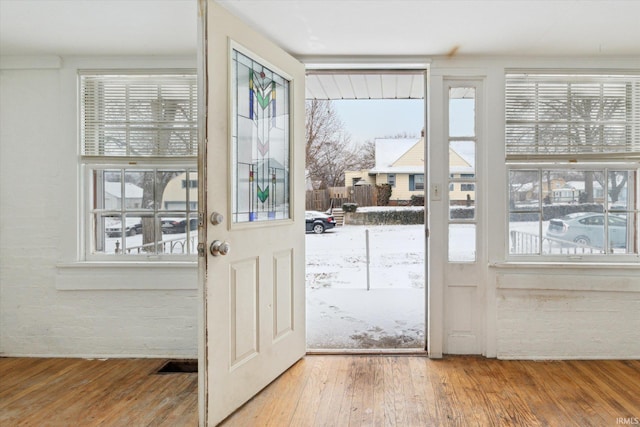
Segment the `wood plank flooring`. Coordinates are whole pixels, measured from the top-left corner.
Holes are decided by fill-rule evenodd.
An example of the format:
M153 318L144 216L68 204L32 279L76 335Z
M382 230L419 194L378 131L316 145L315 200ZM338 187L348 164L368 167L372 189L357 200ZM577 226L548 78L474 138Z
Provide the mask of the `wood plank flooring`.
M501 361L476 357L447 357L440 361L417 356L341 355L309 355L295 365L225 421L223 427L400 426L611 426L640 424L640 361ZM0 426L176 426L198 426L197 374L153 374L165 361L144 359L83 360L74 359L0 358Z
M105 360L20 358L0 358L0 426L53 426L57 427L94 426L198 426L197 374L154 374L167 360L143 359L115 359Z
M223 427L268 426L324 426L328 427L363 426L606 426L624 425L625 420L640 424L640 361L501 361L476 357L448 357L440 361L417 356L313 356L305 357L225 421Z

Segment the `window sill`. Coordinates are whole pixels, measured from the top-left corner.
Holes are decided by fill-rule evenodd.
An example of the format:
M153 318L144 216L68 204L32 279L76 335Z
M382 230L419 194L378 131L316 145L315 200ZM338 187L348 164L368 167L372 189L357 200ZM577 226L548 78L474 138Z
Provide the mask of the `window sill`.
M194 260L192 261L83 261L68 263L61 263L56 266L58 269L95 268L197 268L198 262Z
M198 286L198 276L197 261L181 262L120 262L106 261L104 262L79 262L58 264L55 285L57 290L196 290Z
M496 288L502 290L531 291L575 291L598 292L627 292L640 293L640 263L601 263L597 262L583 263L551 262L495 262L488 265L496 271Z
M500 262L490 262L488 267L499 269L521 269L525 268L538 269L608 269L614 269L618 270L622 269L627 270L640 270L640 262L636 261L626 262L599 262L595 261L591 262L574 262L552 261L502 261Z

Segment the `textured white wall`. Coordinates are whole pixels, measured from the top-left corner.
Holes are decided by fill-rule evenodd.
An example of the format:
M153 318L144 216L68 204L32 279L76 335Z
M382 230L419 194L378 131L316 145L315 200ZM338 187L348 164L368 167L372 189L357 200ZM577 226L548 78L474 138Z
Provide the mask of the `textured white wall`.
M195 357L197 353L197 272L195 266L154 268L72 266L77 257L77 228L78 204L76 68L193 67L196 60L128 59L12 59L0 58L0 355L129 356L158 356ZM505 358L640 358L640 270L556 268L552 270L512 268L491 270L480 289L479 318L483 319L483 354ZM441 74L486 76L488 139L493 156L487 160L491 173L485 185L489 188L506 188L501 142L503 138L502 90L505 62L495 61L477 65L446 63L446 68L433 68ZM443 307L456 307L459 300L443 297L439 255L447 252L432 249L432 296L430 342L442 351ZM491 220L487 224L489 263L500 262L504 256L504 191L490 192ZM509 62L508 67L575 67L577 63L552 61L531 63ZM615 62L587 62L586 66L615 66ZM432 110L432 117L438 117L438 111Z
M197 357L197 265L166 268L70 267L77 259L78 199L76 68L72 61L48 58L43 59L5 58L0 63L0 355L69 356L149 356ZM193 68L194 60L169 61L167 66L174 67L186 62ZM94 67L106 67L110 62L103 60L95 63ZM121 68L132 61L120 60L114 65ZM147 66L161 66L157 59L149 62ZM135 66L143 66L146 62L138 60ZM83 64L89 68L93 62Z
M623 271L607 273L593 271L591 275L579 272L573 274L542 272L526 274L498 274L497 279L497 357L506 359L640 359L640 278L634 271L627 274Z

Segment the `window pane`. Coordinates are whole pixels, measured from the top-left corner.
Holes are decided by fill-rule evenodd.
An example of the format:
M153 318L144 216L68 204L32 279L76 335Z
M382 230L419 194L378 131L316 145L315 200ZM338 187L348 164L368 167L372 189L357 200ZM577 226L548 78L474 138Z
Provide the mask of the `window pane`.
M558 218L553 218L549 221L545 236L551 241L560 245L565 248L573 248L578 249L580 253L602 253L604 247L605 219L605 214L596 212L574 212Z
M152 170L136 170L132 171L125 171L125 184L124 188L125 192L125 199L124 209L154 209L155 204L154 195L154 174Z
M615 171L609 171L608 182L608 197L609 209L612 211L627 211L635 209L634 196L634 183L636 179L637 173L636 171L623 171L619 170Z
M233 119L232 150L234 158L232 191L234 200L233 215L233 222L277 220L290 218L289 201L289 82L265 66L234 50L232 54L233 62Z
M146 215L142 216L126 216L126 223L129 231L126 233L125 238L120 240L120 253L127 255L152 255L156 254L155 242L156 232L154 225L154 217L151 215Z
M449 195L450 215L450 219L475 219L475 183L452 183L453 189L450 188Z
M449 249L448 260L451 262L474 262L476 259L476 224L449 224Z
M527 255L540 253L540 213L530 212L532 213L511 213L509 219L509 254L514 255Z
M159 202L158 210L172 210L185 211L187 207L188 178L185 169L175 169L173 170L158 170L156 176L157 188L156 193L160 199Z
M451 141L449 147L449 173L451 179L462 178L475 178L475 157L476 145L475 141Z
M622 214L610 214L608 217L608 249L610 253L633 253L633 250L628 250L632 239L629 239L629 231L630 227L633 227L633 223L634 215Z
M449 91L449 136L454 137L475 136L475 88L451 88Z
M114 210L122 210L122 171L120 170L108 169L110 170L96 170L93 172L94 180L94 184L93 189L94 193L95 209Z
M94 253L117 254L125 254L140 253L139 249L142 241L143 225L146 217L134 216L126 216L102 214L95 214L93 217L94 231L93 235L94 243Z
M414 175L414 179L415 189L418 190L423 190L424 188L424 175L422 174L417 174L419 175Z
M159 253L172 254L187 254L190 250L191 244L186 234L197 229L197 217L190 217L188 221L186 215L173 215L171 216L164 216L160 217L161 228L162 232L162 242L158 247ZM193 234L197 237L197 233Z
M539 211L540 207L539 188L539 172L535 170L513 170L509 172L510 208L513 211Z
M94 253L108 253L112 254L116 253L116 248L121 249L122 243L120 239L122 235L122 223L120 215L103 215L97 214L92 216L92 236Z
M387 174L387 182L390 186L394 187L396 182L396 179L395 174Z

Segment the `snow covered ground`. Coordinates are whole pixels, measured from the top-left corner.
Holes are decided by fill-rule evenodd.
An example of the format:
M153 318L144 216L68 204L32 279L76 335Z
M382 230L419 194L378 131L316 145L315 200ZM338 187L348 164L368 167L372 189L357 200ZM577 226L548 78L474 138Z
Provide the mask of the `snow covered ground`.
M357 226L350 225L327 231L322 235L306 234L307 334L307 347L313 349L425 348L424 225ZM370 266L369 282L370 290L367 289L366 231L369 230Z

